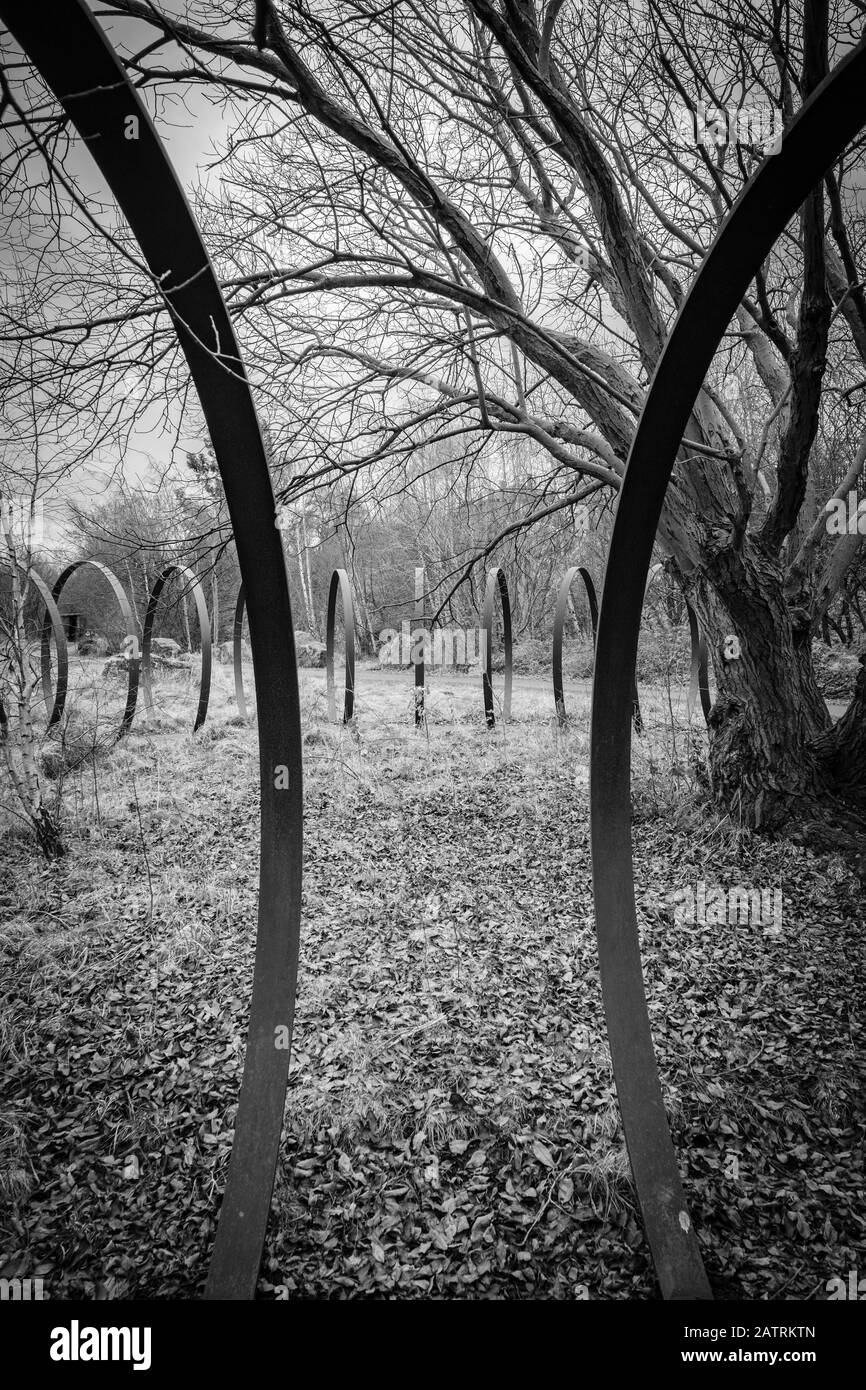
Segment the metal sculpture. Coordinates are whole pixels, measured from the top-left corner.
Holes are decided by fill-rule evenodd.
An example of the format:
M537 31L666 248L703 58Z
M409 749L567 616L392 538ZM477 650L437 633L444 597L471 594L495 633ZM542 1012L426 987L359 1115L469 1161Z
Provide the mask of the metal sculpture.
M708 648L700 628L697 617L690 603L686 600L686 613L690 631L691 657L690 683L687 699L687 714L690 719L699 698L705 722L709 724L712 701L709 684L708 661Z
M169 312L196 386L226 494L247 602L258 700L261 803L261 842L258 929L247 1047L228 1178L208 1276L208 1298L252 1298L255 1291L282 1129L296 991L302 869L302 766L299 698L289 589L280 537L274 523L275 503L262 437L234 330L193 215L147 112L105 36L81 0L0 0L0 14L80 133L103 174L140 245L157 293Z
M55 716L55 694L51 675L50 638L54 637L58 672L58 690L62 684L64 696L68 686L68 645L62 617L49 587L34 568L28 569L19 564L18 568L25 580L32 582L40 596L46 609L41 646L41 683L45 708L48 713L48 729L58 721L60 715ZM0 728L7 724L6 712L0 699ZM48 630L48 640L44 639L44 628L47 624Z
M690 641L690 679L687 697L687 715L690 720L699 697L705 720L708 721L711 704L708 681L707 647L702 637L696 615L688 599L684 598ZM639 699L637 680L635 675L633 695L633 722L636 733L643 732L643 721ZM644 601L655 579L664 572L664 564L658 563L650 569L644 591Z
M414 673L414 717L416 729L424 724L425 704L425 665L424 644L422 640L420 647L416 647L418 627L424 623L426 616L424 610L425 574L424 567L415 567L415 576L414 626L412 636Z
M158 576L149 595L143 631L141 666L142 682L146 711L150 719L154 714L152 679L152 643L154 619L161 594L168 580L174 575L182 576L193 595L199 624L201 642L201 670L198 705L192 731L196 733L205 721L208 709L212 667L211 621L202 585L190 569L182 565L169 565Z
M57 722L60 716L55 716L55 694L52 685L50 649L50 637L46 641L45 634L46 623L50 628L50 633L54 640L57 664L57 691L62 685L65 692L68 688L68 668L69 662L68 645L62 615L50 589L44 580L35 570L31 569L28 575L41 597L45 606L46 614L41 643L41 682L45 707L48 714L48 728Z
M328 718L333 723L337 722L336 709L334 667L335 625L337 596L339 591L342 601L345 654L345 682L342 723L349 723L353 716L354 708L355 664L355 630L353 597L349 576L344 569L338 568L333 572L329 591L326 624L326 677Z
M620 493L607 563L596 646L591 739L591 838L600 971L613 1067L626 1141L641 1212L664 1298L706 1298L712 1296L685 1201L660 1087L641 968L631 841L630 731L631 705L644 587L665 494L687 423L718 344L758 269L807 195L866 122L866 42L862 41L810 95L785 134L779 153L765 159L728 213L686 297L657 366L636 431Z
M215 568L211 576L211 617L210 626L212 647L216 647L219 643L220 613L219 585Z
M499 566L489 569L485 590L482 625L485 647L482 663L482 681L485 716L487 727L491 730L495 725L494 697L492 679L493 626L495 598L498 589L502 611L505 664L502 712L503 722L510 719L513 672L512 629L510 602L505 574Z
M285 565L273 524L274 500L261 435L233 328L194 219L148 115L109 44L81 0L0 0L0 13L80 132L130 223L176 330L197 387L225 488L247 597L260 718L261 838L259 921L248 1043L229 1174L208 1280L210 1298L254 1296L281 1132L294 1008L300 916L302 807L300 722L293 630ZM716 345L757 268L808 192L863 123L860 97L866 81L866 50L862 43L811 96L791 126L778 154L765 161L728 216L679 314L644 408L623 482L608 563L597 642L592 735L592 841L601 974L616 1081L638 1194L664 1297L708 1296L708 1285L683 1198L657 1075L640 968L630 841L630 716L643 585L668 481L688 417ZM493 713L489 663L485 669L485 709Z
M117 735L118 740L126 734L131 726L136 710L140 668L140 660L137 648L138 641L132 610L126 592L115 574L102 562L92 559L83 559L74 562L65 568L55 582L51 591L53 600L58 604L65 585L75 572L86 566L94 568L106 578L117 600L122 616L127 638L132 644L128 659L127 699ZM68 661L61 669L58 662L58 675L53 707L48 723L49 728L59 722L65 709L68 689ZM47 614L42 629L42 656L43 690L46 682L46 663L50 664L50 643L52 632L52 625Z
M563 634L571 589L578 575L582 579L589 608L593 645L595 642L598 619L598 606L595 586L589 571L579 566L572 566L566 571L559 588L554 618L553 639L553 687L556 712L560 725L564 724L567 718L564 694L562 668Z
M245 694L243 678L243 657L242 642L245 601L244 587L242 582L237 593L233 625L233 666L236 704L240 715L245 719L249 719L249 714Z

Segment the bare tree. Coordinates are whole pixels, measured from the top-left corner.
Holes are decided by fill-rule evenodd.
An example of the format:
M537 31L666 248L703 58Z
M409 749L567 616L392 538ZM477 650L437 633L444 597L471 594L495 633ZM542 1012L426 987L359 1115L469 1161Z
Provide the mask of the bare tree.
M57 817L44 796L39 761L40 741L34 722L34 697L39 687L40 673L33 646L27 635L25 615L29 577L32 566L32 537L26 519L23 530L17 526L13 500L0 491L0 554L9 577L8 601L0 607L0 753L5 774L13 794L12 810L29 824L45 857L52 861L64 855L64 847Z
M830 29L827 0L809 0L803 17L787 4L656 3L626 7L603 0L408 0L383 7L364 0L258 0L256 6L201 0L180 16L145 0L117 0L106 8L119 32L128 17L128 68L151 95L203 88L219 105L231 139L198 203L279 456L291 473L286 498L351 483L354 500L403 485L407 457L433 441L462 441L465 473L515 433L531 443L534 465L504 536L618 489L647 384L688 284L732 199L766 150L750 112L786 122L857 33L843 11ZM857 206L860 144L840 159L788 229L744 298L692 413L660 524L659 542L711 641L717 685L710 754L714 789L743 823L861 852L866 791L866 670L846 715L834 728L815 680L810 642L862 554L862 535L831 536L816 482L822 425L844 415L838 473L821 481L831 494L855 488L862 477L866 308L859 269L864 230ZM125 277L125 342L134 324L152 366L165 366L159 294L121 262L115 237L113 269Z

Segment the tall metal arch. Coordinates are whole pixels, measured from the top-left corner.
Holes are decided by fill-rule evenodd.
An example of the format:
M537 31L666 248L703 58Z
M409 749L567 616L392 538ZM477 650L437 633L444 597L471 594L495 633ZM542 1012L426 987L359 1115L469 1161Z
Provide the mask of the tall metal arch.
M482 681L485 716L487 728L495 727L495 710L492 677L493 619L496 592L498 588L502 610L504 650L505 654L504 689L502 708L503 722L508 722L511 712L513 668L512 621L507 581L503 570L499 566L489 569L485 590L482 625L485 642L482 664Z
M691 665L690 682L687 703L687 711L690 718L698 699L700 700L705 722L709 723L712 701L709 682L708 646L700 628L697 616L691 604L686 599L686 612L689 625L691 648Z
M152 641L154 620L160 596L168 580L175 574L182 576L192 592L196 608L201 640L201 671L198 704L193 726L194 733L205 723L209 701L212 667L212 627L203 588L193 571L183 565L169 565L157 577L148 598L143 634L141 664L142 683L146 709L149 716L154 714L152 679Z
M337 722L334 667L336 606L338 591L342 599L345 658L345 678L342 723L350 723L354 712L355 672L355 630L354 607L351 583L346 569L338 568L333 571L329 591L326 622L326 681L328 716L331 723Z
M51 728L61 716L55 715L56 699L51 677L50 640L53 635L57 657L57 690L64 689L64 699L68 686L68 645L62 619L56 602L49 587L36 570L19 565L19 569L25 580L31 582L43 601L46 611L41 630L41 683L45 708L47 712L47 727ZM0 729L4 728L7 722L6 712L0 699Z
M238 590L235 607L233 623L233 668L236 704L240 715L246 720L249 716L243 680L243 651L242 647L243 633L243 624L245 608L245 596L243 583L241 583Z
M97 570L107 579L120 609L127 636L133 640L134 648L129 660L126 704L117 735L119 740L131 727L136 710L140 668L140 660L137 653L137 635L130 602L125 590L114 572L102 562L92 559L84 559L73 562L62 571L52 587L52 597L58 605L65 585L75 572L84 567L90 567ZM61 665L58 661L58 677L53 707L49 720L49 728L60 721L65 708L68 688L68 662ZM42 670L43 690L46 684L46 671L50 669L50 641L52 628L48 612L42 628Z
M261 841L258 928L247 1048L229 1172L208 1276L208 1298L252 1298L256 1287L282 1127L294 1008L300 926L302 806L302 756L297 674L289 588L262 437L234 330L194 217L149 116L101 29L81 0L0 0L0 14L87 144L138 241L158 292L171 316L196 386L225 490L247 602L258 700L261 801Z
M709 719L711 704L708 679L708 656L706 644L702 636L696 614L688 599L684 598L690 643L690 678L687 696L687 708L688 718L692 716L696 703L700 699L705 721ZM636 732L642 732L643 720L640 705L636 674L633 692L633 724ZM650 569L644 591L644 600L656 578L665 571L663 564L658 563Z
M219 585L216 567L215 565L211 575L211 616L210 625L212 646L216 647L219 643L220 621L220 600Z
M635 898L631 835L631 703L644 587L665 494L692 407L721 338L752 278L791 218L833 162L866 123L866 41L861 41L808 98L785 134L779 153L765 159L728 213L688 293L660 359L637 428L619 498L606 569L597 640L591 738L591 839L600 972L615 1081L636 1190L659 1282L664 1298L708 1298L711 1294L694 1230L686 1206L659 1082L642 973Z
M580 566L572 566L566 571L559 588L554 617L553 640L553 690L557 717L560 724L565 723L566 717L562 670L563 635L569 595L573 584L579 575L582 579L589 609L593 643L595 643L598 620L598 605L595 587L592 577L588 570Z
M424 646L422 642L413 660L414 678L414 721L416 729L424 725L425 714L425 698L426 684ZM414 625L412 635L412 650L416 650L417 635L426 617L424 609L425 571L423 567L415 567L414 578Z

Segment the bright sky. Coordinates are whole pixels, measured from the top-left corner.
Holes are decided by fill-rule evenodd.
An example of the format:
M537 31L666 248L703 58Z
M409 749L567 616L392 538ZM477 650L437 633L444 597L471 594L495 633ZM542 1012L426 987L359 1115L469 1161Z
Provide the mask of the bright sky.
M181 95L168 96L145 88L142 95L187 194L208 179L208 165L225 128L221 113L198 86ZM119 461L114 453L100 457L68 479L56 493L47 496L42 515L43 544L49 548L60 543L67 501L83 504L96 499L111 485ZM170 462L177 416L166 430L161 402L148 409L145 402L121 464L124 477L129 481L143 477L153 459L161 466ZM131 52L153 41L155 30L137 20L103 23L114 46L121 52ZM108 202L106 185L83 145L79 143L72 160L76 176L85 190ZM199 435L181 439L181 448L199 448L204 441ZM171 49L164 51L171 60Z

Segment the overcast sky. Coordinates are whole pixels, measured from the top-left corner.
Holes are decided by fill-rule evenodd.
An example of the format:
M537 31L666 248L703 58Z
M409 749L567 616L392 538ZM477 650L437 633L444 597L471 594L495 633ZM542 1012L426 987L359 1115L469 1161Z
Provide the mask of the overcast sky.
M174 95L145 87L141 94L187 195L211 176L207 168L226 133L222 113L199 86ZM85 504L98 498L111 484L119 462L115 454L105 454L84 471L77 470L56 494L48 496L44 510L44 541L49 547L60 542L67 501ZM165 428L162 403L155 403L152 409L144 408L122 462L123 476L129 481L145 476L151 459L164 467L171 459L176 418L169 429ZM155 30L138 20L118 20L97 16L115 48L123 54L131 53L154 41ZM83 144L79 142L70 161L82 188L102 201L111 201L105 183ZM182 447L197 448L204 442L200 435L182 439ZM170 62L173 50L167 45L164 52Z

